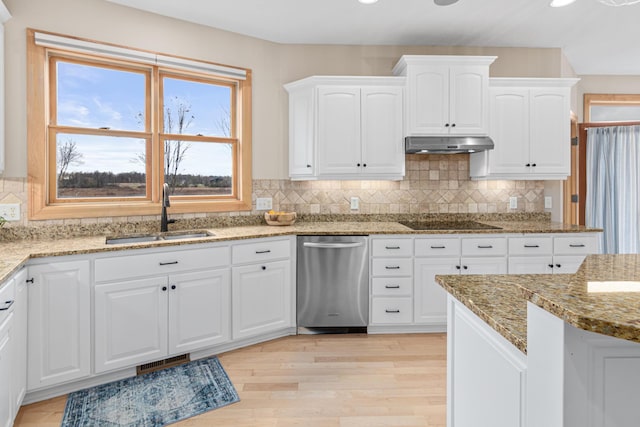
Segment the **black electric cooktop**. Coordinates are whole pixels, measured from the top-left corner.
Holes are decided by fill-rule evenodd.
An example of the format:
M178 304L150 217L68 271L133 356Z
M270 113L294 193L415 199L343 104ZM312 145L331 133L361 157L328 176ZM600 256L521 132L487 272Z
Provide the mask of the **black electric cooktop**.
M473 221L413 221L409 222L401 222L399 223L414 230L440 230L444 231L457 230L480 230L501 229L501 227L494 226Z

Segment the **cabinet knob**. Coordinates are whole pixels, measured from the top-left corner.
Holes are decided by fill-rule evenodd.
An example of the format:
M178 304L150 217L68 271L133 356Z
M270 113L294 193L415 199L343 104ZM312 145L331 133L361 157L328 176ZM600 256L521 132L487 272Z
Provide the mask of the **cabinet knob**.
M531 167L531 165L532 164L528 163L524 166L529 167Z
M457 125L454 123L450 125L452 126L450 127L454 127Z
M306 165L307 168L311 168L311 165L309 164Z
M554 267L553 264L548 264L549 269L550 268L553 268Z
M463 269L466 270L469 268L467 266L463 266Z
M162 289L162 291L167 291L167 287L165 286L163 286Z
M367 164L365 163L364 162L363 167L367 167Z
M359 163L357 163L357 167L360 167L362 165Z
M263 270L266 270L267 267L263 265L262 267L261 265L261 269Z
M536 167L536 163L534 163L533 162L532 167Z
M450 126L448 122L447 124L446 122L445 127L449 127Z
M460 270L461 268L461 266L457 265L456 264L456 269Z
M560 268L561 268L561 264L555 264L555 267Z
M176 289L176 285L171 285L171 289L174 290Z

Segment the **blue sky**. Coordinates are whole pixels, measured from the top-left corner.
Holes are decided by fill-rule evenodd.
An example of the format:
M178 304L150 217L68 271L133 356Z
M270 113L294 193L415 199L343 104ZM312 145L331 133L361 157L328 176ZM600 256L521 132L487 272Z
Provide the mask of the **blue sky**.
M59 61L58 66L58 86L57 119L59 125L95 128L105 127L121 130L143 131L144 127L139 115L144 112L145 92L145 82L143 74L90 66ZM175 112L175 99L190 107L191 123L183 133L223 136L223 132L219 126L220 118L230 107L230 93L229 88L165 77L164 98ZM144 151L144 141L132 138L106 138L94 136L68 135L59 135L59 143L71 138L76 142L78 149L83 155L82 164L69 166L69 172L80 171L144 172L144 165L134 160ZM230 151L227 145L191 143L181 167L182 172L206 175L230 175L232 170Z

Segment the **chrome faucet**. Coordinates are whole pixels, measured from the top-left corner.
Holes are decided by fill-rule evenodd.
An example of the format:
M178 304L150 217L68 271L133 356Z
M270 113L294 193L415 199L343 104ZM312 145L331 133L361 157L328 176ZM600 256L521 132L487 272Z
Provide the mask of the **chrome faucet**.
M168 231L168 224L177 222L175 219L168 219L167 212L167 207L170 207L169 188L168 183L163 183L162 200L161 223L161 232L165 232Z

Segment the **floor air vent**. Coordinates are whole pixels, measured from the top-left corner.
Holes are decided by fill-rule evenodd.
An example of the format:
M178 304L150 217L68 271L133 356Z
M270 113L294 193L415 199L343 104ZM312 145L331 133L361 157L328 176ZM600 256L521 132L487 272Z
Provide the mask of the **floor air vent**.
M137 375L140 375L160 370L185 363L190 361L190 354L186 354L182 355L173 357L163 360L152 362L138 366L137 367Z

